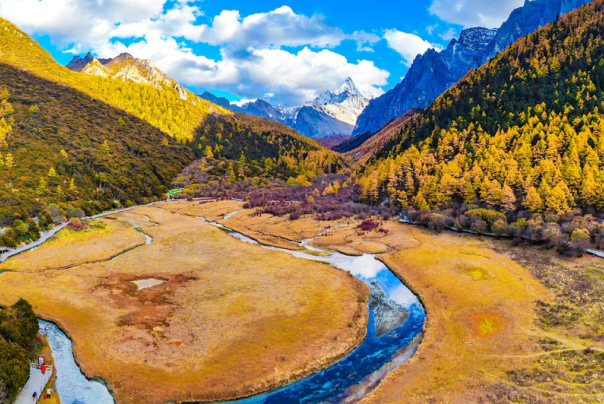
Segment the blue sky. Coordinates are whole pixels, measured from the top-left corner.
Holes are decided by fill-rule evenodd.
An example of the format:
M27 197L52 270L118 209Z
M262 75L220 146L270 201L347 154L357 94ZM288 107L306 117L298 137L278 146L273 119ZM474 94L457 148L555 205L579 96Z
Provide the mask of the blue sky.
M390 89L401 80L416 55L430 48L442 49L465 27L483 26L498 27L513 9L522 5L523 0L419 0L379 1L343 0L327 1L305 0L224 1L148 0L0 0L0 16L11 20L36 39L62 64L66 64L74 55L91 51L97 57L112 57L126 51L137 57L151 59L170 76L195 92L207 90L235 101L263 98L276 105L292 106L301 104L328 89L334 90L350 75L363 90Z

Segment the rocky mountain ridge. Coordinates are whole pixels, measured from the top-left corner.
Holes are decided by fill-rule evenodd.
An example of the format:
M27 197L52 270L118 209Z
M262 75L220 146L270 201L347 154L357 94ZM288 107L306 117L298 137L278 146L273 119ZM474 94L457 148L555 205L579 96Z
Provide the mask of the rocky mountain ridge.
M88 53L85 57L75 56L66 67L72 70L88 75L112 78L124 81L130 81L141 84L151 85L160 90L167 87L177 90L180 98L195 104L197 97L185 89L159 69L152 61L144 59L138 59L127 53L123 53L112 59L99 59Z
M353 137L368 133L376 133L389 122L415 108L425 108L471 70L479 67L522 37L553 21L559 16L567 13L589 2L591 0L526 0L524 6L513 11L508 19L499 29L471 28L462 31L459 39L453 39L444 51L439 52L431 48L422 55L418 55L401 83L385 94L371 101L368 106L359 117L352 134Z

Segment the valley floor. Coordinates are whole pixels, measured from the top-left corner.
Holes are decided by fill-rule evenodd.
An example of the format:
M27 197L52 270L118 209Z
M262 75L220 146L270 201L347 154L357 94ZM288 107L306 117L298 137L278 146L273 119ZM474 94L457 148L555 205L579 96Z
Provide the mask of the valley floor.
M268 245L293 249L296 242L312 238L315 246L354 255L377 254L421 299L428 313L422 342L413 358L390 373L363 401L367 403L597 403L604 399L604 261L594 257L565 260L546 250L525 246L513 247L507 242L454 233L435 234L393 221L381 223L376 231L361 232L352 218L322 223L307 216L295 221L244 210L241 202L229 201L216 203L178 202L158 208L139 208L121 214L93 235L65 233L40 249L9 260L0 270L14 270L0 275L0 303L9 304L19 297L28 298L42 316L54 319L73 337L76 355L86 374L107 379L119 402L149 402L207 400L254 394L312 372L350 351L365 336L367 288L339 270L237 242L194 216L207 217ZM130 282L151 277L168 281L160 286L140 291ZM144 245L144 236L132 230L136 226L154 239L150 245ZM131 252L106 262L124 249Z
M10 259L1 266L0 287L0 304L11 304L21 297L27 299L41 317L55 321L73 341L75 356L86 376L105 380L114 394L117 403L151 403L209 401L241 397L259 393L316 372L344 356L361 343L365 336L368 319L367 305L369 290L364 284L344 271L319 263L313 263L276 251L270 251L238 241L200 219L169 212L173 204L133 209L99 221L104 224L81 231L65 230L44 246ZM166 282L140 291L133 282L153 278Z
M501 403L596 403L604 400L604 260L592 257L570 260L562 259L549 251L527 246L513 247L507 242L450 233L436 234L392 221L381 225L386 232L361 232L356 221L319 222L306 217L295 221L268 215L252 216L245 210L223 221L221 215L242 208L233 202L207 205L191 205L185 208L198 214L212 214L219 222L268 244L280 245L284 240L301 241L321 232L326 233L312 242L316 246L350 254L375 253L421 298L428 313L424 338L415 356L387 376L380 386L365 399L365 403Z

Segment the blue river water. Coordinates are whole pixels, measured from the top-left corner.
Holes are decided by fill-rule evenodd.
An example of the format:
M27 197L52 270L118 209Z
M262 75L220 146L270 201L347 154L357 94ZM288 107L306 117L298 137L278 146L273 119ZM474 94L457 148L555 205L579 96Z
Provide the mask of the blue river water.
M363 281L377 281L389 298L400 304L409 311L409 319L384 336L376 337L373 313L371 311L366 339L358 348L345 358L327 369L302 380L269 393L232 402L239 404L277 404L352 403L357 402L376 387L386 374L410 358L415 351L416 346L410 346L411 342L421 333L425 319L425 312L419 300L383 263L370 254L356 257L323 250L309 246L307 240L302 243L308 250L328 254L328 256L319 256L297 251L291 251L273 247L264 247L270 249L289 252L298 257L327 263L350 272ZM254 244L258 242L238 233L230 233L236 238Z
M381 262L372 255L367 254L357 257L322 250L308 245L309 239L301 244L310 252L320 252L325 256L318 256L302 251L293 251L265 246L261 247L290 253L297 257L324 262L348 271L363 281L377 281L388 297L403 306L409 313L409 318L390 332L380 337L376 337L374 319L371 309L366 339L362 344L344 359L328 368L307 378L271 392L236 401L239 404L288 404L341 403L350 404L358 401L377 386L387 373L406 361L415 353L416 345L411 342L421 333L425 319L425 312L417 297ZM104 384L89 380L84 376L74 359L71 341L55 324L40 320L42 333L46 334L53 352L57 373L56 388L63 404L114 404L114 399ZM256 241L238 233L225 229L234 237L242 241L259 245Z
M114 403L113 397L104 384L96 381L88 380L81 371L74 358L71 340L61 331L57 325L40 319L40 332L46 336L50 346L51 347L57 373L55 385L56 390L60 397L62 404L110 404Z

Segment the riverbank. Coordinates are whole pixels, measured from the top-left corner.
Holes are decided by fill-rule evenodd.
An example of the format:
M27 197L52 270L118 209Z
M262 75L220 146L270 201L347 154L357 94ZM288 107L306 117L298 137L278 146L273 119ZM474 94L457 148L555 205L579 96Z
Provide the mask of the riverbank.
M242 212L229 219L218 222L239 230L298 238L306 236L299 229L320 229L324 235L311 242L317 247L349 253L382 253L379 258L419 296L427 311L424 337L413 357L390 373L374 391L361 402L368 403L400 403L403 397L405 403L531 402L536 403L591 403L604 401L604 340L604 262L597 258L563 259L548 251L528 246L512 246L510 242L452 233L437 234L393 221L385 222L381 226L386 232L363 232L357 229L359 221L318 222L309 217L304 217L293 222L267 215L253 216Z
M346 355L363 341L368 323L367 303L369 292L365 285L345 272L325 265L294 258L285 253L264 250L236 241L223 232L195 218L177 215L158 207L143 207L117 214L121 224L134 223L128 234L132 237L144 237L133 228L144 227L144 232L152 237L152 243L138 247L112 260L80 263L64 268L64 262L44 268L31 267L35 272L5 272L0 277L0 300L10 302L18 296L28 297L41 316L55 320L73 341L74 353L84 373L90 377L105 380L119 402L162 403L170 401L208 401L241 397L259 393L314 373ZM25 254L23 265L38 254L50 256L52 249L83 248L75 237L69 243L63 242ZM166 280L163 284L139 291L132 282L152 278Z

